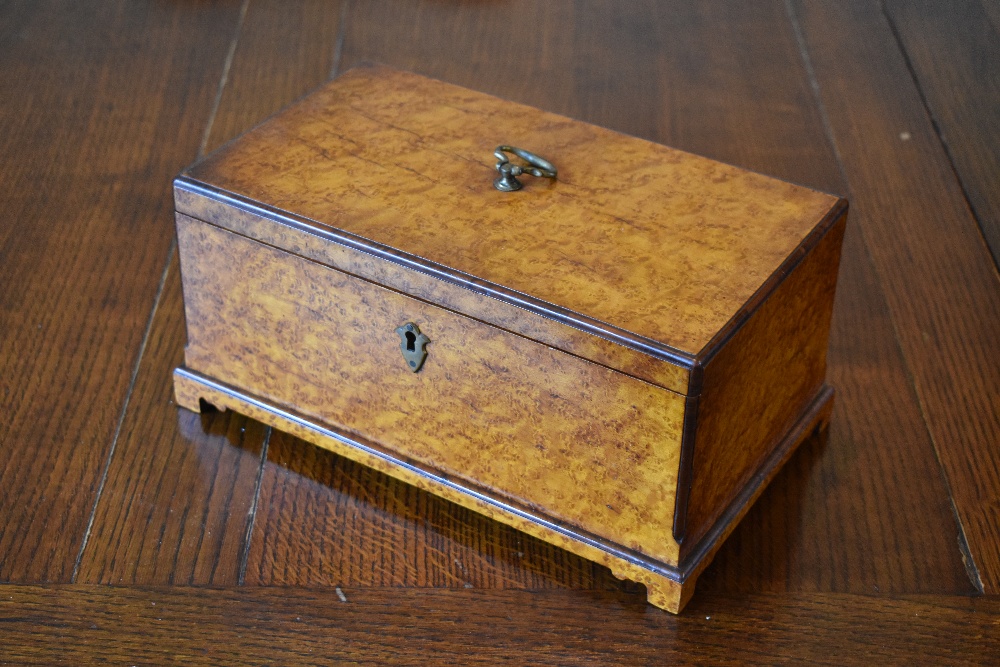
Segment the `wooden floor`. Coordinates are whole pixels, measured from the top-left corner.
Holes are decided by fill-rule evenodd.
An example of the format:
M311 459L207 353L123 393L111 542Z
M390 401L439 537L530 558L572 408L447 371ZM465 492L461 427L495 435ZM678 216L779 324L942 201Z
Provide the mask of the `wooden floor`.
M996 663L1000 654L1000 42L1000 4L986 0L579 1L278 1L181 2L10 0L0 6L0 577L0 663L246 664L263 662L492 663L503 659L532 664L687 662ZM829 379L839 395L829 438L808 440L723 547L684 614L676 618L647 605L642 587L619 582L606 569L236 415L187 413L172 404L170 370L181 361L184 329L169 181L179 169L360 60L377 60L849 197L851 209L832 333Z

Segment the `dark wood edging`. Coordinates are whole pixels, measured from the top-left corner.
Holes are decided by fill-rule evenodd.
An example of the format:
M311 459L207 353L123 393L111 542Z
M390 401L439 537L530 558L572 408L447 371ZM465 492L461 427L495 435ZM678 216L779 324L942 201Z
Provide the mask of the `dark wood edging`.
M782 283L805 258L823 239L828 232L847 214L849 206L847 199L840 198L817 225L789 255L778 268L705 346L696 356L693 375L698 377L698 391L690 391L692 395L700 392L700 382L702 370L720 350L724 348L727 342L778 288ZM692 385L696 382L693 376Z
M711 556L735 527L797 448L809 435L828 426L835 393L833 387L823 384L812 400L789 431L785 434L741 490L733 499L714 524L680 561L679 569L684 573L684 578L697 574L711 560ZM678 488L678 496L683 492Z
M175 189L199 195L271 221L388 261L462 287L478 294L494 298L545 318L553 320L686 369L693 368L694 355L565 308L431 261L329 226L324 223L293 214L214 187L182 174L173 181ZM178 212L198 218L197 214L180 206Z

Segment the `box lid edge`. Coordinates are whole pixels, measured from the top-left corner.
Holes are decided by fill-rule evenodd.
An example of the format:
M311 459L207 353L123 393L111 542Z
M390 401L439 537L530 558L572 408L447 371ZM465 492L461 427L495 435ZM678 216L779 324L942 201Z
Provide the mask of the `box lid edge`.
M687 387L670 387L643 377L638 379L656 384L670 391L688 396L699 391L700 366L694 354L642 336L627 330L503 286L476 277L426 259L339 229L327 224L272 207L228 191L222 190L182 172L173 181L175 212L213 224L217 221L205 220L202 212L189 206L190 195L195 195L250 214L273 223L286 226L429 276L433 278L506 303L543 318L563 324L684 370L689 375ZM527 333L513 330L516 334L628 375L634 374L574 349L565 349L537 339ZM280 247L285 251L303 257L294 248ZM505 328L501 323L485 320L488 324ZM454 310L445 304L434 303L441 307Z

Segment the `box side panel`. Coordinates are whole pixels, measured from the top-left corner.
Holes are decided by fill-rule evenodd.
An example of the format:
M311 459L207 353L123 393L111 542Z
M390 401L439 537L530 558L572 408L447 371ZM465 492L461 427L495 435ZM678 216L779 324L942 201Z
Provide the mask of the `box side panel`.
M331 240L334 235L305 221L275 219L257 211L221 201L184 187L176 187L175 202L178 211L192 217L377 283L469 316L682 394L689 393L691 388L690 359L682 365L652 356L646 352L524 309L518 306L380 257Z
M677 546L671 532L685 397L386 288L178 214L178 228L189 338L185 359L189 368L361 437L446 476L466 480L539 513L670 565L677 563ZM427 359L417 374L407 369L396 327L413 321L430 340Z
M820 391L824 382L829 331L846 214L843 215L724 346L706 365L695 431L692 456L691 485L682 542L682 559L710 529Z

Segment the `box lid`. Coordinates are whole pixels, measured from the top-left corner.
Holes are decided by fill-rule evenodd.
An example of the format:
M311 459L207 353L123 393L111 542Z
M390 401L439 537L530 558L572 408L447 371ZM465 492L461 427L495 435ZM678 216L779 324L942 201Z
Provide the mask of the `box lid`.
M698 393L698 369L830 227L846 204L836 197L691 154L424 77L378 66L353 69L187 169L174 183L177 211L245 233L255 224L272 223L385 260L410 276L386 281L380 269L355 270L366 277L682 393ZM513 144L546 158L558 168L557 180L522 176L523 190L503 193L494 188L496 147ZM302 238L272 233L265 241L304 255ZM246 213L250 220L235 221L212 202ZM418 275L441 288L419 283Z

